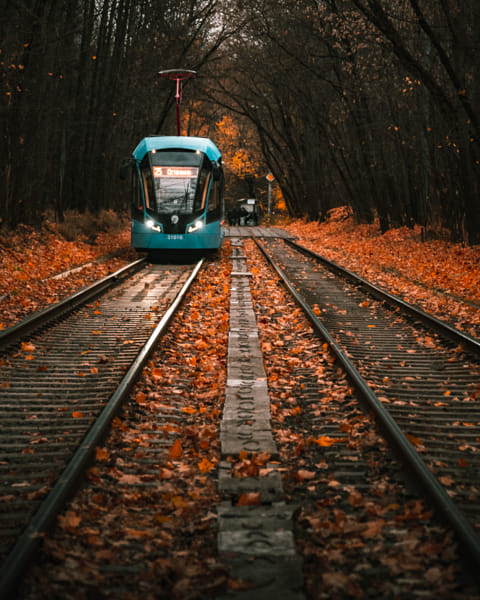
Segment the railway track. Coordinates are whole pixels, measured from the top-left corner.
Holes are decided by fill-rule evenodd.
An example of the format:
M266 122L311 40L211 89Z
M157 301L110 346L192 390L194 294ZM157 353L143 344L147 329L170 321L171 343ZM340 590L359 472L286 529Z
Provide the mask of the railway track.
M102 445L93 468L46 538L37 559L22 579L20 597L32 600L86 596L145 598L169 597L224 598L364 598L384 599L433 597L460 600L475 597L470 580L464 580L452 534L432 515L414 486L405 486L405 471L387 446L369 413L363 410L346 372L294 303L251 241L232 240L231 269L228 265L228 245L221 260L205 268L173 330L163 339L162 348L152 354L141 378ZM235 432L230 408L221 416L222 408L237 398L247 418ZM246 450L270 444L269 421L276 448L257 455L237 453L232 444L243 443ZM256 427L250 392L261 401ZM288 252L279 240L272 242L284 260ZM304 262L292 257L314 289L316 284L306 276ZM244 493L254 496L254 504L240 505ZM312 315L322 310L313 304ZM255 346L258 328L260 347Z
M0 584L1 596L6 598L35 549L37 540L42 537L93 455L96 447L147 360L150 353L201 267L203 259L194 265L176 265L148 264L140 260L52 307L3 332L0 338L0 416L2 423L0 434L0 501L0 558L2 565Z
M480 410L476 401L480 395L480 343L419 311L354 277L354 275L300 247L277 240L265 240L259 245L309 314L312 321L317 322L339 358L353 366L347 368L367 401L368 410L373 411L417 482L421 483L429 499L452 526L478 571L480 564L480 491L479 484L480 462Z

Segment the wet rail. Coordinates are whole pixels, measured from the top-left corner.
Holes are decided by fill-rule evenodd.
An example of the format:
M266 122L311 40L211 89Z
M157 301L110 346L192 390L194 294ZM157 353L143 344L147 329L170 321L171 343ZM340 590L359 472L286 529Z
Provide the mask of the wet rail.
M295 245L277 240L263 240L259 246L276 267L290 289L307 310L312 321L317 324L367 401L369 410L374 412L377 419L429 499L452 526L477 569L480 565L480 491L478 485L478 474L480 470L480 410L475 400L480 396L480 343L434 318L373 286L338 267Z
M70 298L6 331L0 339L0 416L2 420L0 435L1 508L0 513L0 589L2 597L12 589L35 549L36 544L55 517L91 459L97 446L151 352L201 267L203 259L196 264L178 265L146 264L142 259Z

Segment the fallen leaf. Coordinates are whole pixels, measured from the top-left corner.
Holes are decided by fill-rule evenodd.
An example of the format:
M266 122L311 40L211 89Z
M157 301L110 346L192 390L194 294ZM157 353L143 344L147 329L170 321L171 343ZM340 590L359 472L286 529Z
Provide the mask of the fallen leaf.
M261 504L260 497L260 492L245 492L241 494L237 503L238 506L253 506Z
M315 472L307 470L301 469L302 470L298 470L295 474L295 478L299 481L301 482L305 480L309 480L315 478L316 474Z
M97 461L102 462L107 462L110 458L110 453L108 449L106 448L102 448L96 447L95 450L95 457Z
M138 404L143 404L147 401L147 397L145 393L141 391L136 394L135 399Z
M169 459L172 460L177 460L181 458L183 454L183 449L180 440L176 439L173 445L173 446L170 447L169 452Z
M215 465L214 463L210 462L207 458L203 458L201 462L199 463L198 464L199 469L202 473L206 473L214 469Z
M60 526L64 529L76 529L79 525L81 521L81 517L75 512L70 510L63 515L59 515L58 520Z

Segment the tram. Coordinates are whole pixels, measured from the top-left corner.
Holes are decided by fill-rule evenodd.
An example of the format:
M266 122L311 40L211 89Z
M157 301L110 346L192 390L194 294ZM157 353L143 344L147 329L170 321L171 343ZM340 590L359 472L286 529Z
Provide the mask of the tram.
M152 253L165 250L182 251L186 250L199 251L217 250L222 244L224 236L224 176L221 161L221 153L213 142L207 138L180 136L153 136L142 139L133 152L131 185L132 213L131 246L137 250ZM126 178L125 168L121 175Z

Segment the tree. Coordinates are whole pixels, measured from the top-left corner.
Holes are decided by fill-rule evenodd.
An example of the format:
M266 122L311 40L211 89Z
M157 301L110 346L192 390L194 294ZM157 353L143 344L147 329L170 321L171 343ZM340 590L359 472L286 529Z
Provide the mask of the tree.
M162 85L155 76L161 68L184 67L202 71L214 57L231 30L217 23L218 0L138 0L72 0L62 3L52 1L7 2L1 15L0 44L2 62L1 113L2 121L0 153L3 185L0 191L0 220L11 226L21 223L39 224L46 211L55 209L58 217L67 209L96 212L108 207L126 211L127 205L118 183L118 165L144 135L169 132L174 96L171 86Z
M425 171L437 172L440 163L440 181L430 178L428 183L424 181L424 194L428 199L435 195L441 200L433 205L433 209L442 211L444 224L448 222L459 237L464 231L470 243L478 243L480 239L480 207L478 201L480 189L480 120L479 116L480 100L480 83L475 74L478 61L476 54L479 40L480 8L475 0L466 0L461 7L455 1L447 0L434 4L411 0L407 1L406 14L400 15L399 3L387 3L381 0L351 0L385 37L400 64L422 86L428 90L428 98L423 98L423 137L433 130L429 126L430 108L436 112L436 124L438 131L436 149L444 151L439 159L426 151L422 155ZM430 181L436 186L432 190Z

